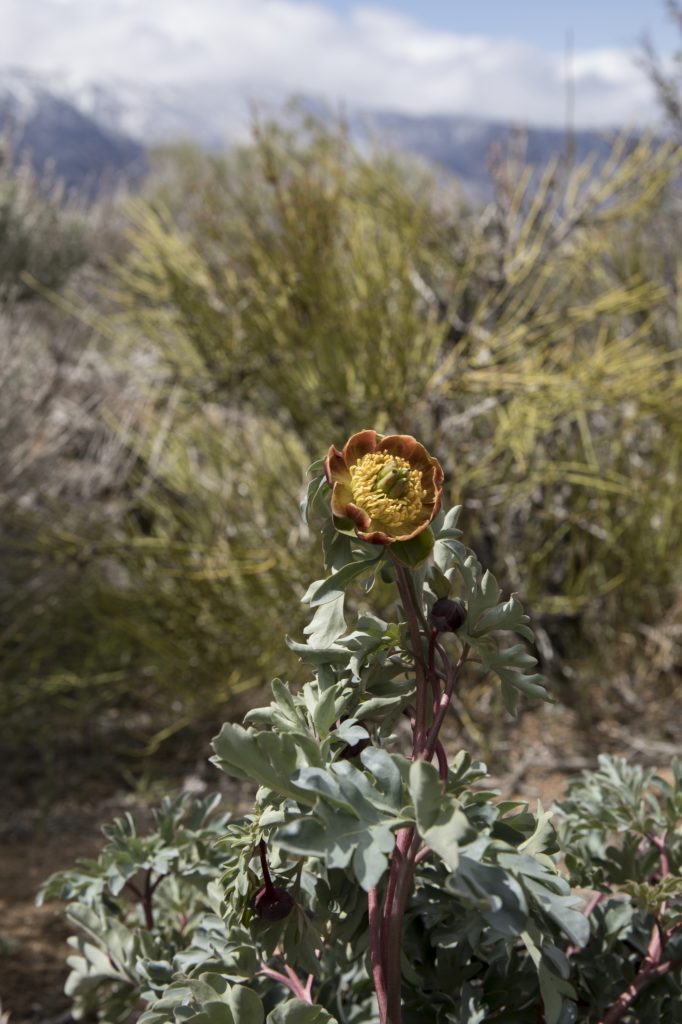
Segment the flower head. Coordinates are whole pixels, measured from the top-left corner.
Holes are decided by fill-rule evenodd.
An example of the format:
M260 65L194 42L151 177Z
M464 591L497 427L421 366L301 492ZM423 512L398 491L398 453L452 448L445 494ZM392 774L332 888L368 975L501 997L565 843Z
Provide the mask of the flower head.
M334 517L351 522L358 536L371 543L384 545L413 538L426 529L439 510L444 476L440 465L414 437L407 435L378 435L374 430L365 430L351 436L341 451L331 446L325 462L325 474L332 489L331 506Z

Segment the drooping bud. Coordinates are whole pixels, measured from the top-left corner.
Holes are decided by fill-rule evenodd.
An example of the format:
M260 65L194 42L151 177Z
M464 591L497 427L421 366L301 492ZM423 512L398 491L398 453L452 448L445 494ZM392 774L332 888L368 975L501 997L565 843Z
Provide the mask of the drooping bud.
M393 460L389 460L382 468L377 475L373 488L373 490L382 492L391 498L398 499L404 497L409 488L409 469L401 466Z
M291 913L295 903L294 899L287 889L274 885L270 873L265 842L262 838L258 845L259 854L263 873L264 885L258 892L253 901L253 908L257 916L261 919L268 922L275 922L283 920Z
M466 607L462 601L445 598L439 598L431 608L431 621L433 628L440 632L456 632L465 622L467 615Z
M339 760L348 760L360 755L364 749L371 745L371 740L368 738L364 738L353 744L346 745L339 755Z
M295 900L286 888L266 884L256 895L253 902L254 911L259 918L267 922L278 922L289 916L294 906Z

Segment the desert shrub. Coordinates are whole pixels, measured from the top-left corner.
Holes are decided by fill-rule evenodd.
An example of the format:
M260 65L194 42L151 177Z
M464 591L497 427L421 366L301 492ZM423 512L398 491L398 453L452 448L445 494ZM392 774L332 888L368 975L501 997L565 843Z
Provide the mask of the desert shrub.
M598 705L613 714L613 693L626 688L643 715L631 678L666 695L679 668L680 544L679 466L681 410L678 283L679 151L650 140L615 140L611 157L602 167L553 165L542 175L510 158L499 167L496 201L483 210L469 209L452 187L389 155L356 153L344 134L310 122L301 128L257 127L252 144L223 159L188 150L166 153L160 175L130 208L127 237L108 264L101 258L97 281L63 299L101 333L99 355L112 382L88 408L97 410L88 451L100 453L99 478L111 481L105 494L58 506L33 526L32 543L12 547L17 571L6 593L5 614L21 623L24 608L41 608L40 630L3 655L3 671L28 700L57 686L66 696L132 700L162 710L176 700L173 728L278 672L283 654L260 631L266 613L274 635L292 619L292 600L312 558L290 502L321 434L334 441L360 422L430 436L449 475L449 497L468 507L467 537L500 565L503 580L530 601L544 666L559 678L581 680L565 694L581 697L586 719ZM267 575L252 554L263 544L277 546L278 573ZM491 696L487 682L467 702Z
M679 471L681 390L677 291L669 269L675 265L678 209L666 192L679 170L679 154L665 145L617 140L604 167L548 168L541 180L514 162L500 168L497 202L481 214L387 157L361 158L341 136L313 127L308 139L276 129L257 131L254 145L231 160L194 160L180 175L175 194L171 184L133 214L131 259L120 280L120 316L130 338L145 337L169 378L192 396L275 416L311 456L313 429L323 428L332 439L359 422L431 435L452 480L450 496L475 510L470 533L501 559L508 581L532 601L546 659L557 667L592 659L590 677L608 662L614 679L624 664L616 652L628 649L628 669L648 627L666 636L663 669L670 668L671 623L679 600ZM655 640L639 661L638 671L655 675L659 665ZM600 630L599 654L594 658L595 622Z
M27 161L13 168L10 140L0 138L0 302L33 298L36 294L30 279L36 279L48 288L59 288L86 259L88 254L87 235L84 212L73 203L64 204L64 197L59 185L40 179Z
M84 542L90 530L100 530L103 518L112 510L111 493L122 485L115 454L121 445L101 421L101 404L115 389L115 376L93 347L91 334L71 315L67 316L50 298L84 269L92 255L92 224L85 207L65 203L59 189L36 177L28 164L13 168L6 152L0 165L0 429L3 439L0 451L0 618L3 624L0 639L3 682L0 697L3 738L11 736L21 721L36 724L36 707L52 705L64 690L84 693L82 675L76 679L71 651L75 633L84 644L83 661L94 646L87 628L90 591L79 564L70 564L68 545L61 539L75 528ZM96 672L101 673L105 658L95 656ZM42 732L44 719L39 717L37 731Z
M679 139L682 135L682 54L678 48L672 60L662 58L649 39L645 37L641 57L641 63L655 89L659 104L669 126ZM678 44L682 35L682 6L678 0L664 0L670 21L677 31Z

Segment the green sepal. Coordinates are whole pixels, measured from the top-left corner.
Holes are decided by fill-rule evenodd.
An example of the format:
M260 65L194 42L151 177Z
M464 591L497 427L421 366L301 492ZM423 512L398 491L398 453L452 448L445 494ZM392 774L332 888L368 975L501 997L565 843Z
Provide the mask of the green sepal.
M428 558L434 546L435 541L433 533L430 527L407 541L394 541L391 546L391 552L401 563L409 568L415 568Z
M380 571L380 575L383 582L387 584L393 584L396 580L396 569L394 564L389 560L382 564Z
M353 521L348 518L334 515L332 516L334 527L338 532L354 537L357 537L357 533Z

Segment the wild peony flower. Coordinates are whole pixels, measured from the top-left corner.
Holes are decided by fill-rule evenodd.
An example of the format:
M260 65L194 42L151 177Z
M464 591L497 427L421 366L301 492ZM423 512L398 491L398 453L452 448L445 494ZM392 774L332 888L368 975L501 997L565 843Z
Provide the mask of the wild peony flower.
M340 520L350 521L358 536L367 542L385 545L414 538L427 529L440 507L444 475L440 465L414 437L407 435L379 435L373 430L365 430L351 436L341 451L331 446L325 462L325 474L332 489L331 506L333 515Z

